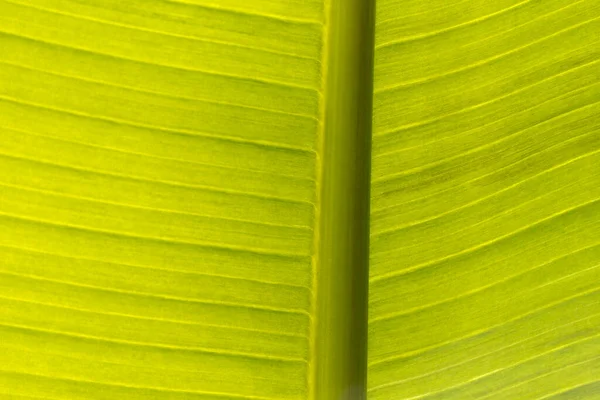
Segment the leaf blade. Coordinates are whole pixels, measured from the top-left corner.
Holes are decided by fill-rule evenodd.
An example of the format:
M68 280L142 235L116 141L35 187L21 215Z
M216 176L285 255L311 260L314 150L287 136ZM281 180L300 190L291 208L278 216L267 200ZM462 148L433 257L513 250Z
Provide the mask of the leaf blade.
M565 382L585 382L586 374L569 364L594 366L596 304L595 269L600 259L598 248L598 127L596 121L598 93L596 67L598 57L597 2L496 2L407 5L409 12L401 12L396 1L381 1L378 5L376 40L372 222L369 351L369 398L445 398L540 398L569 389Z

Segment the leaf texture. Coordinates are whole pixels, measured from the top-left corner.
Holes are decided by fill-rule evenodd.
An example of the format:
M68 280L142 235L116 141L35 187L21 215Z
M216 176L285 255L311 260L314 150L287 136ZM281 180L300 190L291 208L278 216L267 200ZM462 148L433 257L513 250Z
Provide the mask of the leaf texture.
M313 238L316 190L316 154L320 122L321 64L324 12L321 0L181 0L1 0L0 5L0 309L0 397L14 399L133 399L272 400L306 398L308 392L313 274Z
M357 59L371 57L370 38L351 28L368 25L353 0L0 0L0 231L0 398L68 400L162 399L236 400L331 399L346 379L360 382L344 391L351 400L360 395L361 367L340 365L360 355L362 301L349 297L362 290L357 267L366 224L355 212L364 206L351 195L368 196L361 183L366 176L358 139L344 139L369 130L370 74ZM368 399L597 399L600 371L600 75L600 1L591 0L378 1L374 68L368 359Z
M369 316L369 399L597 399L600 358L600 116L600 3L596 0L568 1L418 1L378 0L376 26Z

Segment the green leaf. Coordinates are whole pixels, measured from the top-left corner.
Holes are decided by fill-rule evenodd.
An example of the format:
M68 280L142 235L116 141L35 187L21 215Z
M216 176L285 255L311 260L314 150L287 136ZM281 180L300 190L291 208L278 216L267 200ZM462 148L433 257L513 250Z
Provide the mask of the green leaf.
M598 399L600 368L600 202L600 95L598 75L599 1L479 1L467 2L378 0L375 63L369 322L369 399Z
M322 1L220 1L216 2L85 0L9 0L0 2L0 258L0 398L101 399L299 399L308 397L310 367L317 144L320 130L321 56L324 11Z
M600 211L599 0L531 0L423 1L377 0L359 0L0 0L0 399L98 400L149 399L187 400L524 399L597 399L600 371Z

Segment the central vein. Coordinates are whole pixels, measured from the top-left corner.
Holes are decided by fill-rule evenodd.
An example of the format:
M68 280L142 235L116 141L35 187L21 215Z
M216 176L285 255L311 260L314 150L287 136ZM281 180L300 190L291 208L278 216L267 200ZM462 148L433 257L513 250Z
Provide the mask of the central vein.
M367 311L369 236L370 167L373 81L374 19L375 6L374 0L328 0L326 6L325 36L323 50L323 80L321 102L321 127L319 140L315 238L313 301L313 314L309 379L311 400L359 400L365 398L367 341Z

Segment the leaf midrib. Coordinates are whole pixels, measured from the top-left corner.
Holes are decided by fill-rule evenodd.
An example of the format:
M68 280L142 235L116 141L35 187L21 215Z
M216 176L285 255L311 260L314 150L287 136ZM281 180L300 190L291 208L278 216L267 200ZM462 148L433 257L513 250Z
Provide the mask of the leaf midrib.
M325 18L322 51L322 85L320 101L320 119L317 158L317 175L313 269L313 286L311 331L311 352L309 366L309 399L359 400L366 398L368 273L371 140L372 115L375 1L369 0L327 0L325 4Z

